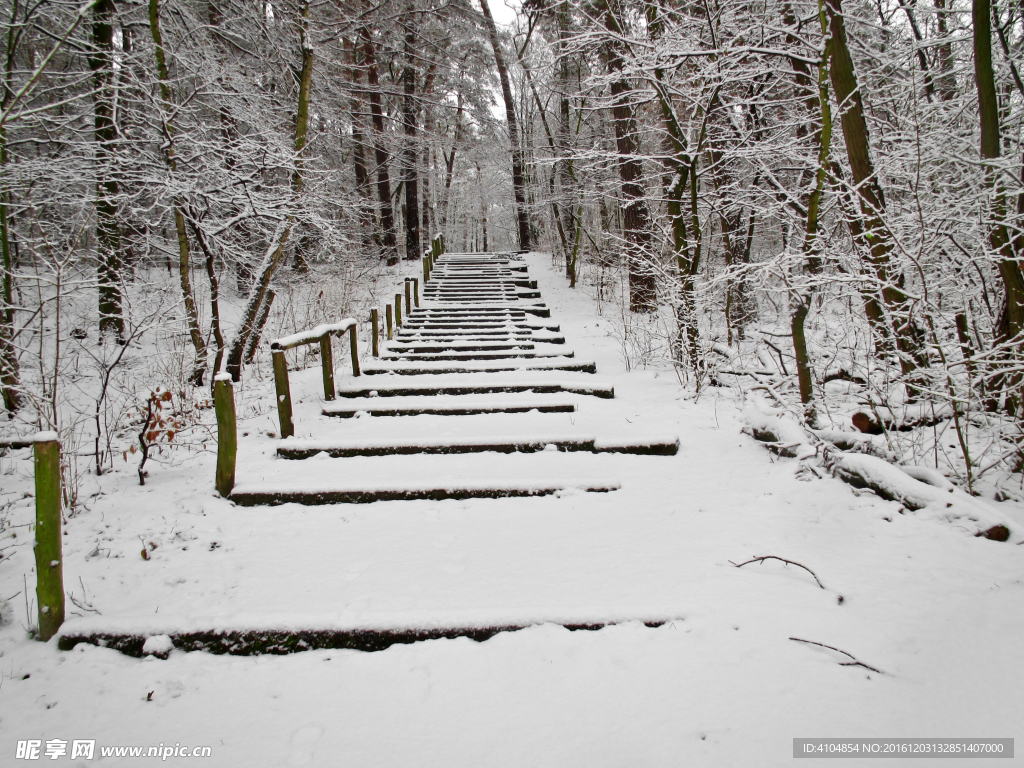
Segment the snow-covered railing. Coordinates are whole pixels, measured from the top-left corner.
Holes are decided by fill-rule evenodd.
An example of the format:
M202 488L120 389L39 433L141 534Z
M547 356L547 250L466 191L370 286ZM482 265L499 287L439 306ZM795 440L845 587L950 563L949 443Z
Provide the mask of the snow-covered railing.
M271 342L277 402L282 439L294 435L290 389L285 351L297 347L316 343L320 344L325 400L335 400L334 366L331 340L333 336L340 336L347 332L350 336L350 348L353 376L359 376L361 372L358 357L357 332L357 322L352 318L346 318L336 323L319 325L311 329L280 338Z

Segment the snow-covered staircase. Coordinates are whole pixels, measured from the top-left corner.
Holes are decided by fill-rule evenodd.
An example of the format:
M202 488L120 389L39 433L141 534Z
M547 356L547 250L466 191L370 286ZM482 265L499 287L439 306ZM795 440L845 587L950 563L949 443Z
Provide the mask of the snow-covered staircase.
M240 505L368 503L375 501L547 495L570 491L609 492L621 486L605 464L585 460L588 454L674 455L679 448L676 436L598 435L600 401L614 397L612 387L592 380L596 364L576 359L522 261L514 255L490 253L441 255L423 288L421 305L412 309L378 357L363 362L362 377L338 388L339 400L324 403L312 437L280 440L276 454L280 461L260 466L258 478L241 466L231 500ZM576 423L581 408L587 412L586 423Z
M596 379L594 363L577 360L520 259L502 254L449 254L439 259L420 299L378 357L364 360L363 375L329 387L337 400L314 394L312 370L296 391L296 437L241 433L235 485L229 497L235 505L267 513L268 506L379 503L369 516L415 522L422 514L463 513L457 506L435 509L424 501L550 496L565 515L578 514L581 492L616 492L622 479L651 478L679 451L677 436L638 434L619 408L612 407L613 387ZM84 642L115 648L129 655L166 654L171 648L234 654L280 654L319 648L343 648L371 651L428 639L464 637L479 640L547 621L572 630L596 629L619 621L638 620L655 627L666 618L641 606L634 612L596 610L568 602L562 607L518 603L508 595L524 577L520 565L500 571L503 588L457 610L393 611L405 595L362 613L344 588L327 601L308 600L300 587L296 590L295 612L217 616L170 615L81 618L65 626L58 643L65 650ZM396 519L387 502L410 502ZM351 518L326 507L327 516L341 524ZM508 505L495 502L496 514L508 512ZM529 516L533 502L523 499L523 511Z

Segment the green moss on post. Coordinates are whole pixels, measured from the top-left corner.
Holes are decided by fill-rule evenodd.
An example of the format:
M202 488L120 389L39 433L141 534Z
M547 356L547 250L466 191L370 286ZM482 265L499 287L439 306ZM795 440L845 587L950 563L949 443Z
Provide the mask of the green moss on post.
M284 350L278 349L272 349L272 354L281 438L293 437L294 431L287 363Z
M372 355L375 357L379 357L379 314L378 309L375 308L371 310L371 331L372 335L371 348Z
M357 331L357 325L353 324L350 328L349 332L350 340L350 350L353 374L353 376L357 377L361 375L358 356Z
M34 438L36 509L35 551L37 581L38 627L40 640L47 641L55 634L63 622L65 611L62 566L60 449L57 434L53 432L40 432Z
M335 399L334 369L331 334L327 334L320 339L323 382L325 400L331 401Z
M394 337L394 322L392 305L390 303L386 305L386 316L387 336L387 340L391 341Z
M236 416L232 382L229 374L223 373L215 376L214 393L214 400L218 430L218 448L217 453L216 488L222 497L228 497L234 486L237 448Z

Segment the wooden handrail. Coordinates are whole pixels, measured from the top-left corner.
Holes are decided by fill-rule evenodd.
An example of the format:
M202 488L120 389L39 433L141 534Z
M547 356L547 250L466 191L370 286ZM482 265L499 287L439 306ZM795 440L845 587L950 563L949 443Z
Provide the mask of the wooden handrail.
M277 339L271 342L271 347L274 366L276 395L282 439L294 435L294 428L287 365L284 355L285 351L296 347L318 343L320 345L323 374L324 395L326 400L334 400L336 396L334 380L333 354L331 340L333 336L340 336L346 333L350 333L350 346L353 376L361 375L358 357L357 330L357 322L352 318L346 318L336 323L320 325L308 330Z

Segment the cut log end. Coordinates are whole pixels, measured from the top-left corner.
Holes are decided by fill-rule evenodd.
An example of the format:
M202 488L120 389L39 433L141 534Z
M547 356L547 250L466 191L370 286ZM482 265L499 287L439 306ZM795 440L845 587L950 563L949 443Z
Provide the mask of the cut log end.
M865 412L857 412L852 417L853 426L862 433L874 435L883 433L883 428L880 422L870 414Z
M977 537L982 537L993 541L1002 542L1008 541L1010 535L1010 531L1007 526L999 524L991 527L984 531L979 531L974 535Z

